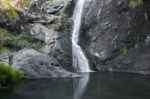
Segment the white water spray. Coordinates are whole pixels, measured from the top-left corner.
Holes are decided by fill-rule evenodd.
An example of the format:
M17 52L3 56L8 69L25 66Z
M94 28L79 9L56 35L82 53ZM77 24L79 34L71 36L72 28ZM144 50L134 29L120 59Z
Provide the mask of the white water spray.
M90 72L90 70L88 60L84 54L84 53L81 48L78 44L79 40L79 36L81 24L83 10L84 6L85 0L78 0L76 5L73 17L74 25L73 24L72 39L72 45L73 61L73 65L76 71L81 72Z

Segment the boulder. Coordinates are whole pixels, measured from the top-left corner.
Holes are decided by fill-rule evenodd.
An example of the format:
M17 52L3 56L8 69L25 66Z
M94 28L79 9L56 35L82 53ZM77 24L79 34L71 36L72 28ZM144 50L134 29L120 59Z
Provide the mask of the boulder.
M31 24L28 26L29 34L34 38L39 39L45 41L46 44L47 42L47 44L51 42L51 41L54 37L53 36L55 32L53 32L55 31L51 29L46 27L43 25L39 23L34 23L36 24Z
M42 53L39 52L33 49L24 49L20 51L14 55L12 62L13 62L12 65L13 66L18 69L23 70L27 75L27 77L32 78L44 78L61 77L78 77L78 75L70 72L62 68L61 66L55 58L49 56L49 55Z

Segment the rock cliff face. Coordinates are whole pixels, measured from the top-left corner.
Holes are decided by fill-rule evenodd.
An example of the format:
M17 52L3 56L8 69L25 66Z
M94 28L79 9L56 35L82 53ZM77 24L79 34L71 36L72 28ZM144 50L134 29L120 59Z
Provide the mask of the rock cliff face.
M58 62L59 66L63 67L69 70L72 70L71 57L71 41L70 37L71 33L71 20L70 22L71 13L73 9L73 1L71 0L38 0L34 2L33 2L30 7L26 15L28 16L28 24L25 24L24 29L25 27L25 31L35 38L40 38L38 39L44 40L47 45L42 49L39 49L43 52L49 54L49 56L54 57ZM70 12L67 11L70 10Z
M84 13L82 28L80 37L81 39L81 45L85 51L89 59L90 59L91 67L92 68L96 70L105 71L114 71L133 72L146 73L150 73L150 27L150 13L149 9L150 9L148 5L150 4L148 0L145 0L143 5L142 6L135 9L129 8L127 0L90 0L88 1L87 1Z
M47 74L51 73L49 74L53 77L55 77L56 74L56 77L67 77L72 76L72 74L62 69L56 69L59 68L64 68L67 70L72 71L72 67L71 60L72 62L71 53L71 49L70 28L71 24L70 21L70 17L71 13L66 11L74 6L73 5L72 1L68 0L39 0L32 3L28 11L24 13L24 19L27 15L27 18L28 24L26 23L23 24L24 31L33 37L36 38L40 39L45 41L46 45L46 46L41 49L39 49L40 52L48 55L51 60L50 65L48 66L53 67L49 69L50 71L45 72L46 69L43 71ZM37 68L37 66L36 66L32 68ZM54 67L56 70L55 72L54 68L53 70ZM39 76L43 76L45 75L41 75ZM33 61L32 66L34 63ZM46 59L47 58L43 59L46 60ZM40 70L43 68L39 69Z
M82 23L80 39L80 44L82 48L85 52L90 62L91 69L101 71L113 71L132 72L146 74L150 74L150 9L149 5L150 3L148 0L144 0L144 4L136 9L129 8L128 4L128 0L86 0ZM28 48L22 49L13 53L9 54L0 54L0 60L11 64L15 67L23 70L27 72L28 76L33 78L54 77L70 77L78 76L68 71L73 71L72 61L71 44L71 16L74 8L75 0L33 0L29 7L22 9L18 8L18 12L21 20L17 20L16 23L12 22L2 13L0 13L0 27L3 27L15 33L20 33L24 32L32 37L40 40L45 41L46 45L42 48L38 49L33 47L34 48Z

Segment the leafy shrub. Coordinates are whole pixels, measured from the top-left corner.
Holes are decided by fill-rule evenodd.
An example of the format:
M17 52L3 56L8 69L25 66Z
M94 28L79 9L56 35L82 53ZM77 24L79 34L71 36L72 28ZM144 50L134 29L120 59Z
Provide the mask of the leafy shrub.
M9 49L7 47L0 45L0 54L4 53L8 53L9 51Z
M4 12L6 15L12 22L16 22L16 20L19 20L19 16L16 9L12 7L11 9L4 10Z
M21 71L14 68L8 64L1 62L0 63L0 84L1 86L5 86L13 84L24 78L25 78L25 73Z
M23 6L29 6L30 2L32 1L30 0L23 0Z
M45 45L44 41L30 37L30 36L25 34L21 34L16 36L15 36L11 38L11 44L18 49L20 49L26 47L32 47L34 45L38 47L43 47L41 46Z
M39 48L45 45L45 42L41 40L33 38L30 36L24 33L17 35L13 35L8 31L6 29L0 28L0 53L7 52L9 52L8 48L13 49L11 48L15 48L12 50L16 49L14 50L19 50L26 47L28 48L33 47Z
M10 31L5 30L7 29L0 28L0 44L1 44L6 41L10 39L12 36L9 32Z
M30 44L29 43L30 40L28 36L21 34L22 35L18 35L11 38L11 44L15 47L20 48L18 49L25 47L29 47Z
M10 50L6 47L2 45L6 43L4 42L6 42L13 36L11 35L10 35L8 31L6 29L0 28L0 54L4 53L8 53L9 51Z
M6 15L11 21L15 22L17 22L15 21L19 19L19 16L17 12L17 9L11 5L12 1L13 0L0 0L0 11Z

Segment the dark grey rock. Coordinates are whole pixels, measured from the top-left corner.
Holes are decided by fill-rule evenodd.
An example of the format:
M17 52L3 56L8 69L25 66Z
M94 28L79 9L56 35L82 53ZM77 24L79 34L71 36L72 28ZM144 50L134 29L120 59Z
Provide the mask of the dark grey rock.
M59 4L53 3L50 1L47 2L46 1L42 7L43 8L41 9L46 11L46 13L51 14L56 14L58 12L64 7L62 3L57 3Z
M70 2L70 0L41 0L43 1L39 0L37 0L31 4L30 9L30 10L36 12L37 13L41 12L39 13L55 14L56 14L60 11L66 8Z
M124 71L135 72L135 73L137 72L143 74L150 74L150 52L149 48L150 50L150 45L148 46L143 44L143 46L141 46L141 47L129 50L129 51L126 55L119 57L117 57L114 63L116 64L113 67L114 70L119 71Z
M29 25L29 27L31 27L30 31L30 35L34 37L35 38L45 41L45 36L46 38L45 34L48 33L49 33L48 28L38 23L37 24Z
M149 56L150 56L149 50L150 50L149 46L150 24L149 17L150 19L150 11L147 9L150 9L147 5L150 4L147 0L145 3L139 7L135 9L129 8L127 0L90 0L86 2L83 17L80 39L80 44L87 54L87 56L89 59L91 64L91 68L102 71L119 71L142 72L147 72L147 74L150 70ZM127 47L128 52L124 55L120 50L123 50L123 46ZM113 67L118 66L119 69Z
M72 73L62 68L56 59L47 55L48 54L41 53L33 49L25 49L18 52L18 53L14 55L13 59L13 63L12 65L16 68L22 70L26 73L29 78L43 78L60 77L78 77L79 75Z

